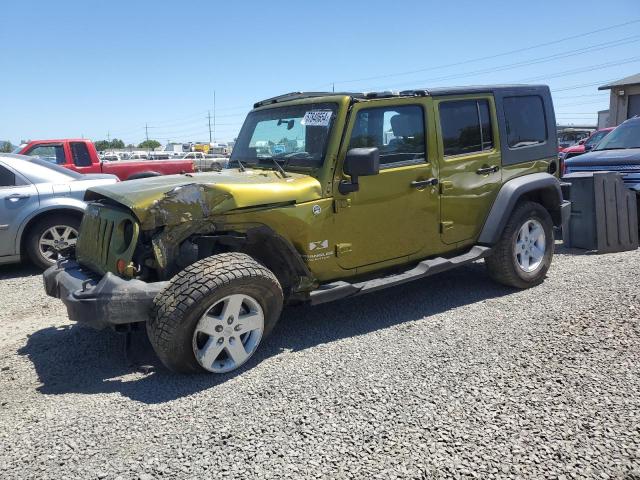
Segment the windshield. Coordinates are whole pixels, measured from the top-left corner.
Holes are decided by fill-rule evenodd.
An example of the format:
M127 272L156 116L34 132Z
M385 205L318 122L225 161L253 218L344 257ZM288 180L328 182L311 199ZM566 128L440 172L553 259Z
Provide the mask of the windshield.
M586 146L594 146L607 135L611 131L599 131L595 133L583 144Z
M336 103L315 103L301 105L277 107L249 113L241 130L230 158L231 166L237 166L238 159L242 164L255 166L259 164L271 168L273 167L273 158L283 162L283 167L292 166L320 167L323 163L328 140L338 107Z
M622 124L612 131L598 144L595 150L621 149L640 148L640 122L636 121Z

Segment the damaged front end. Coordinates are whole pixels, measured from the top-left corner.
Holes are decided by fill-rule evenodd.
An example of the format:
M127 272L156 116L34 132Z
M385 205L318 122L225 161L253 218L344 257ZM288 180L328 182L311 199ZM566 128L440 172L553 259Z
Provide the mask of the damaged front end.
M89 190L85 199L92 202L81 226L77 252L78 262L99 274L110 272L125 278L134 278L150 281L166 280L183 268L203 257L200 249L212 254L211 243L206 238L204 250L198 238L222 234L233 235L239 232L223 232L228 213L271 209L321 198L320 184L315 178L300 174L290 174L286 179L271 171L255 170L246 172L232 171L218 173L162 177L121 183ZM122 235L119 225L134 224L133 235L120 242ZM216 242L221 249L228 249L223 244L228 238Z
M79 263L100 274L112 273L127 278L136 278L145 280L167 279L178 266L185 266L182 257L191 257L188 246L183 246L183 242L192 235L212 233L215 229L211 216L213 209L230 198L229 194L217 191L207 185L189 183L174 187L150 203L143 213L116 203L109 197L102 197L96 192L90 192L89 196L94 200L88 207L81 226L81 232L76 251L76 257Z
M271 172L258 171L241 173L237 172L173 176L130 181L89 190L85 197L89 204L81 224L75 259L64 260L44 273L45 288L48 294L63 300L72 319L97 328L125 326L132 323L147 321L152 312L153 300L173 275L201 258L229 251L242 251L252 256L272 270L280 281L286 296L294 298L298 291L311 289L314 279L290 241L278 234L267 225L247 223L230 230L229 214L273 210L320 198L320 184L310 176L293 174L284 179Z

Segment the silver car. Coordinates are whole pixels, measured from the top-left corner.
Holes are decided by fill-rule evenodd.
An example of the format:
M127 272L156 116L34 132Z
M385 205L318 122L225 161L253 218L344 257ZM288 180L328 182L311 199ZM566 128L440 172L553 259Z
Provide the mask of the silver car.
M79 225L86 205L83 198L87 188L119 182L115 175L83 175L48 162L42 159L10 154L0 154L0 264L19 262L25 253L38 267L47 268L54 264L60 251L73 246L77 240Z

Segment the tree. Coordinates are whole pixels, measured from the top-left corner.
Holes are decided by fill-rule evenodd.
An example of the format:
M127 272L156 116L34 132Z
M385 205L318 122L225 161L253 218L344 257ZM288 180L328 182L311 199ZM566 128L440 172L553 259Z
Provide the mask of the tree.
M161 143L156 140L146 140L138 145L138 148L146 149L148 150L152 150L156 148L161 146Z
M119 139L115 138L111 141L105 140L99 140L94 142L95 149L99 151L103 151L113 149L124 149L125 145L123 141Z
M3 141L5 142L0 141L0 153L10 153L13 151L14 147L9 141Z
M109 149L110 145L108 141L104 140L97 140L99 141L94 141L94 145L97 151L104 151Z
M125 145L123 141L119 139L115 138L111 141L111 148L114 149L124 149L125 147Z

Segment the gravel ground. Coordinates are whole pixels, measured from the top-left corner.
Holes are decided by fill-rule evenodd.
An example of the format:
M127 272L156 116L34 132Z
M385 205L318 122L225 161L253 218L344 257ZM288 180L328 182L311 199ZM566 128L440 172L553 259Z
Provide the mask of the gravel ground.
M515 291L492 284L479 263L401 287L324 306L288 308L274 332L246 368L229 376L177 376L160 367L143 335L133 340L139 362L154 365L147 374L127 369L121 336L70 325L60 301L45 297L38 272L26 266L0 267L0 478L288 478L465 478L640 479L640 278L637 273L640 251L600 256L559 251L545 284L527 291Z

